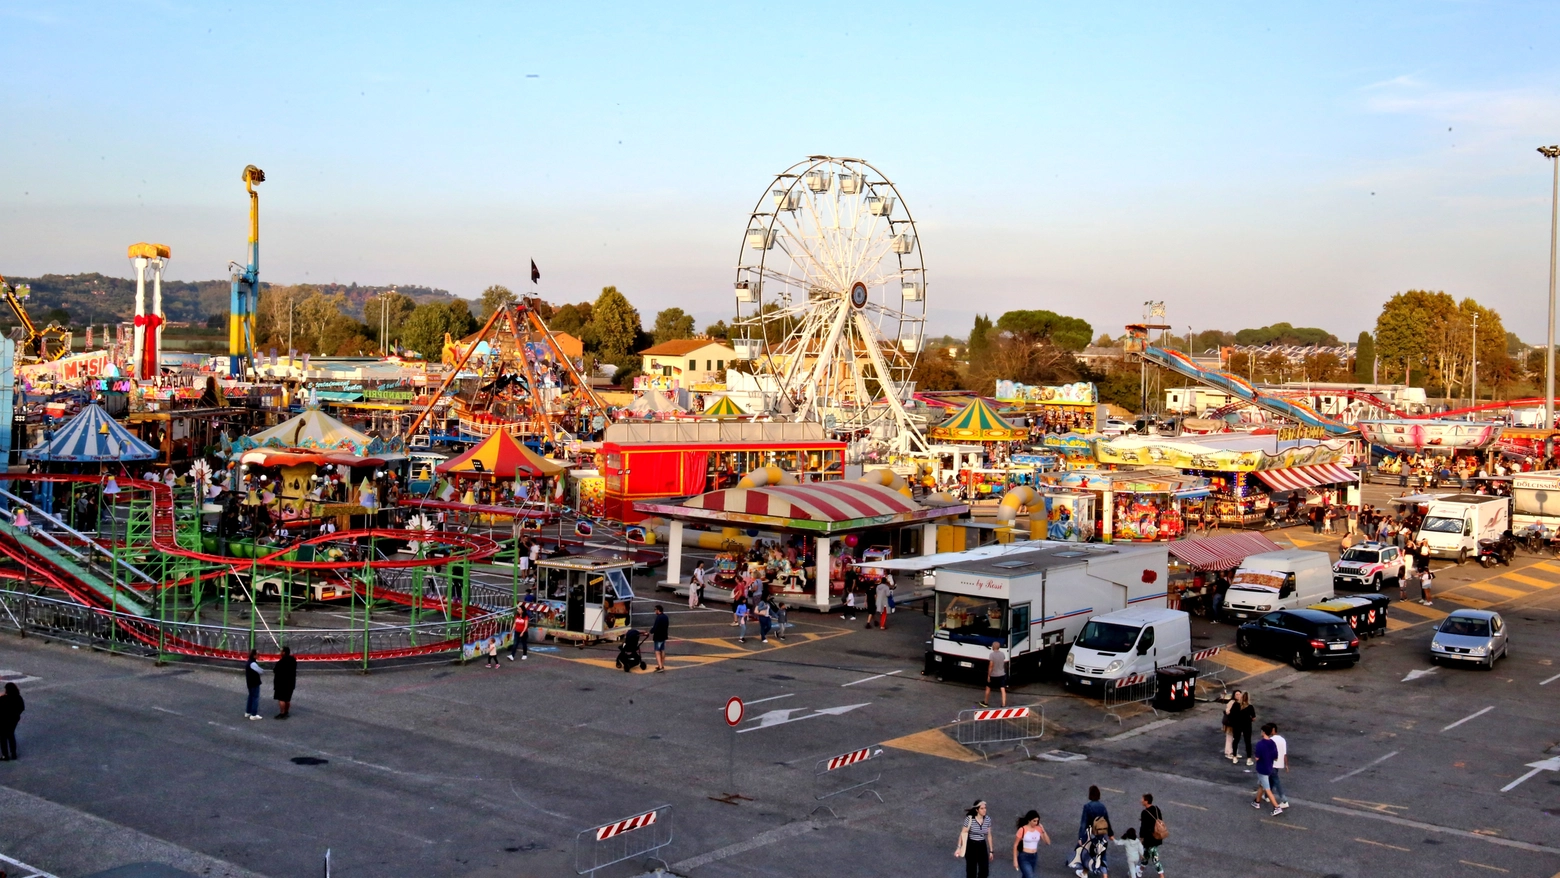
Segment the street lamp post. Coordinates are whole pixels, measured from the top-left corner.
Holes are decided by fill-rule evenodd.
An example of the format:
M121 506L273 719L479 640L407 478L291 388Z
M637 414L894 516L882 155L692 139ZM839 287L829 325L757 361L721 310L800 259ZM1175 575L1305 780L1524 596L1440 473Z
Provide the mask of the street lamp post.
M1551 430L1554 426L1555 384L1555 348L1556 271L1557 224L1560 224L1560 145L1538 147L1538 152L1551 161L1554 168L1554 181L1552 190L1551 253L1549 287L1549 300L1547 334L1546 365L1545 430Z
M1472 318L1472 339L1471 362L1471 389L1470 406L1477 407L1477 363L1478 359L1477 346L1477 327L1478 315L1475 311Z

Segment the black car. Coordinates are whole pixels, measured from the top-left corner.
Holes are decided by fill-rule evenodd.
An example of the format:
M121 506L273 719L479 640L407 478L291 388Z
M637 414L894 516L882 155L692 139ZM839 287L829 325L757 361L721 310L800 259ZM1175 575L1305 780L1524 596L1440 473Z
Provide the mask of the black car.
M1360 660L1359 640L1351 626L1342 617L1318 610L1298 609L1272 612L1239 626L1236 643L1242 651L1263 654L1289 661L1299 670L1321 664L1346 663L1352 666Z

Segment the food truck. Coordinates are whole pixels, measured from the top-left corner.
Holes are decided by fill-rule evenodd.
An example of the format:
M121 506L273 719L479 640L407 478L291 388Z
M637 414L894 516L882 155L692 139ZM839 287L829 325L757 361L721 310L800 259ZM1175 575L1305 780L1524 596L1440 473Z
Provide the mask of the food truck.
M582 647L586 644L620 637L629 629L634 596L629 579L633 563L630 559L599 555L571 555L540 560L537 564L537 615L540 627L555 639L572 641Z
M934 568L935 630L931 648L926 652L924 673L939 678L985 679L989 652L994 643L1009 652L1011 681L1031 680L1059 671L1069 647L1092 616L1132 607L1166 607L1168 549L1163 544L1113 545L1036 541L1026 544L1008 544L1006 553L961 557L962 553L951 553Z

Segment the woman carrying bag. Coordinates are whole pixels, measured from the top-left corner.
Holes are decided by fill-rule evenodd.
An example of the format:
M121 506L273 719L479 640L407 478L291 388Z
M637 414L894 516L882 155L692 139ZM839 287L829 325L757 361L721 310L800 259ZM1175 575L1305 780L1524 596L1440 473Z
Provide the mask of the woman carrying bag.
M995 858L990 843L991 820L987 812L987 802L978 799L967 812L962 825L958 844L954 853L955 857L966 859L966 878L989 878L991 861Z

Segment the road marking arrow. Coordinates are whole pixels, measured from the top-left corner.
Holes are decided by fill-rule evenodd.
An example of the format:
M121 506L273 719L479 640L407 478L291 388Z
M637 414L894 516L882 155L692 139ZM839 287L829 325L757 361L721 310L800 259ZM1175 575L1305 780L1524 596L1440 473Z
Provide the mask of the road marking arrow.
M819 709L812 713L801 716L791 716L793 714L801 713L811 708L776 710L767 712L756 718L759 724L738 730L739 734L790 723L823 716L838 716L862 707L869 706L870 702Z
M1526 764L1531 770L1501 789L1503 793L1511 790L1542 771L1560 771L1560 755L1549 759Z
M1408 682L1435 673L1436 668L1428 669L1417 669L1409 671L1401 682Z

